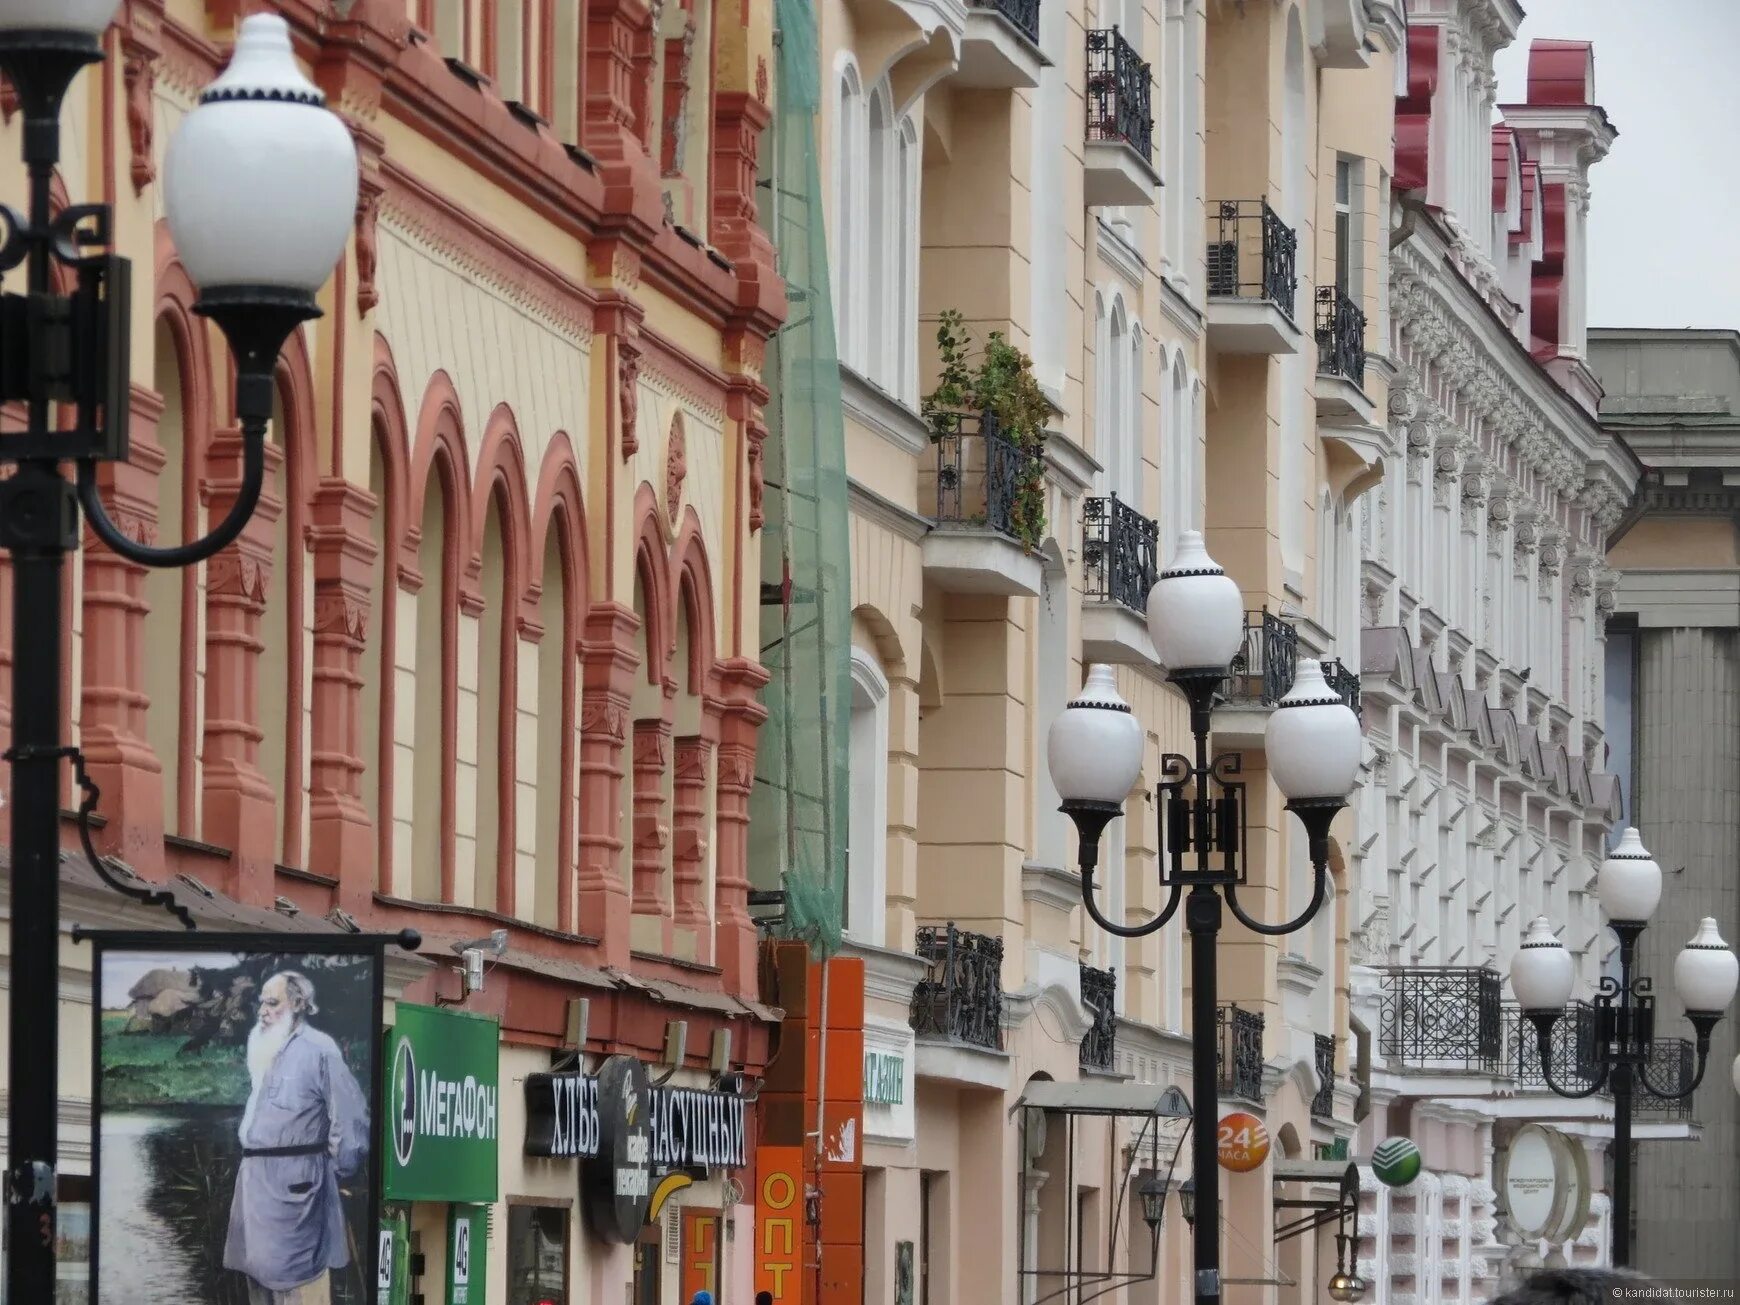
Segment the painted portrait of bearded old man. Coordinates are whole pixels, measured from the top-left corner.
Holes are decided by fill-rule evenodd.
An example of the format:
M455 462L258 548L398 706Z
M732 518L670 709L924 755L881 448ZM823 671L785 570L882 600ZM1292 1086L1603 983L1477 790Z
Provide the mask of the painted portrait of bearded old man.
M221 1305L362 1305L374 1227L369 1219L371 1095L379 1039L371 958L345 955L108 953L104 956L101 1024L102 1140L98 1217L99 1301L146 1305L201 1302Z

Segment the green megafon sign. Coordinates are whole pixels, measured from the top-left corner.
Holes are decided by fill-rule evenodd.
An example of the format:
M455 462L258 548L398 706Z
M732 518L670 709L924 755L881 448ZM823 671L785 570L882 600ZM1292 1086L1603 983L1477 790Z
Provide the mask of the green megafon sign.
M384 1196L389 1200L491 1204L498 1196L498 1142L500 1122L498 1071L499 1028L496 1020L462 1012L398 1003L393 1027L387 1033L384 1058L386 1099L383 1109Z

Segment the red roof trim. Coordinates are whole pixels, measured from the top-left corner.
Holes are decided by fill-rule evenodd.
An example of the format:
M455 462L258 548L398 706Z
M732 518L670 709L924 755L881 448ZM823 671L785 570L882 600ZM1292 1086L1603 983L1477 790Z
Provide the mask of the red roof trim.
M1592 43L1585 41L1538 39L1531 43L1529 54L1527 103L1532 106L1588 107L1595 104L1593 57Z
M1441 29L1434 26L1413 26L1408 29L1407 44L1408 75L1406 93L1398 97L1395 118L1396 159L1395 185L1402 190L1420 190L1428 186L1430 170L1431 104L1438 82L1440 37Z

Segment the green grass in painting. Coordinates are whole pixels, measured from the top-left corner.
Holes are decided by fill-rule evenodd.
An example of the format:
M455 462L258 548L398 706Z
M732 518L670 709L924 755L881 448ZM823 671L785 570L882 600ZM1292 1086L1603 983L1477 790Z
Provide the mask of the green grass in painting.
M192 1054L182 1054L186 1036L124 1031L127 1018L125 1012L104 1012L102 1050L103 1096L105 1109L201 1105L234 1106L245 1104L250 1089L243 1049L233 1046L209 1045Z

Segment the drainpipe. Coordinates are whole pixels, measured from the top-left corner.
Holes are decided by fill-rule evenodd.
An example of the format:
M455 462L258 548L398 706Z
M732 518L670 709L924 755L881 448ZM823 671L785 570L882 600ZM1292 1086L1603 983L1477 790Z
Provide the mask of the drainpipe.
M1413 235L1424 207L1423 190L1417 189L1403 192L1400 197L1403 213L1402 223L1390 234L1389 249L1394 250L1404 243Z

